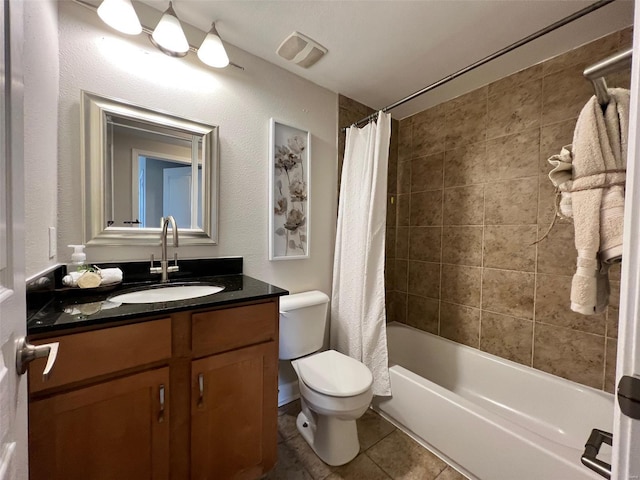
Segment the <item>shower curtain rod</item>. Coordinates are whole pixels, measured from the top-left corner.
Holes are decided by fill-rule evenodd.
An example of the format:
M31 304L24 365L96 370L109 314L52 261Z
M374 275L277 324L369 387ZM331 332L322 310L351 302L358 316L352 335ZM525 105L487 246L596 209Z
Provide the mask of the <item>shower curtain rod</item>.
M532 34L477 61L472 64L445 77L431 84L396 102L381 109L383 113L388 111L404 104L432 90L453 80L458 77L475 69L522 46L594 11L616 0L600 0ZM367 123L376 118L378 111L352 124L351 126L358 126ZM342 132L346 131L348 127L343 127Z

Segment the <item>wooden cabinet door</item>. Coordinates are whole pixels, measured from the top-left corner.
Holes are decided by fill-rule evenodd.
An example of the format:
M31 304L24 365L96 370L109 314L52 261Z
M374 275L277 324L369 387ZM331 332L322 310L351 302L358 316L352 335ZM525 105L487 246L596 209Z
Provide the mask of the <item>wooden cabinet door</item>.
M191 477L198 480L256 479L274 466L276 460L277 432L277 344L273 341L192 361Z
M30 402L29 432L30 480L64 480L169 479L169 368L160 368Z

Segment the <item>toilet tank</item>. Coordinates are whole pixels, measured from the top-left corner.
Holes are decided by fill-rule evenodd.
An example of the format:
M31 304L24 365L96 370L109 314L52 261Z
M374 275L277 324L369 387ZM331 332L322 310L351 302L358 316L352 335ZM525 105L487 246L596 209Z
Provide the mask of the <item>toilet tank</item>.
M321 291L309 291L280 297L279 344L279 358L283 360L295 359L316 352L322 348L324 339L327 320L327 312L329 297Z

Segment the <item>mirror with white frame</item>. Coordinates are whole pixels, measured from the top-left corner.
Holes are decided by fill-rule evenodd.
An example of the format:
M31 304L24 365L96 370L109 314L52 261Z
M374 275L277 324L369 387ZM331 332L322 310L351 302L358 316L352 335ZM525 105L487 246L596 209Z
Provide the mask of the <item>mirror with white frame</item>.
M162 218L171 215L176 219L182 245L217 244L218 178L218 127L137 106L127 102L83 91L81 101L82 125L84 242L89 245L158 245Z

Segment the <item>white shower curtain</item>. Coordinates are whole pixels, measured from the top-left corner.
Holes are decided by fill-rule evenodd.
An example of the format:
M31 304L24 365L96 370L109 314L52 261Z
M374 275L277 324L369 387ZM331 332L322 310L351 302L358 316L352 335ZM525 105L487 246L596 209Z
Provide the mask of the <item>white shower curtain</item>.
M384 270L388 156L391 127L391 115L379 112L377 122L372 122L363 128L351 127L347 130L345 152L341 181L333 276L331 316L331 347L364 363L372 372L374 378L373 395L391 396L388 368L386 329Z

